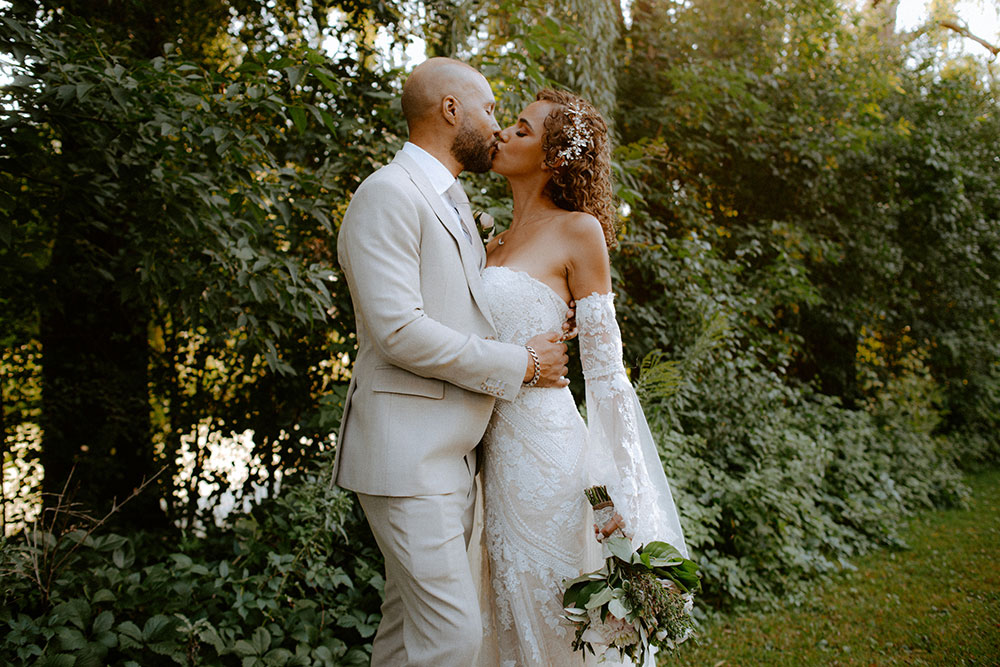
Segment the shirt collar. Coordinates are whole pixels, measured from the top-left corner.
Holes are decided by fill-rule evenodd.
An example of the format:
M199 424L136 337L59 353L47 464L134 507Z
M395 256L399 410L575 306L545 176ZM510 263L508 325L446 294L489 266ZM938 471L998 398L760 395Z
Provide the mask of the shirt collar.
M403 146L401 150L415 160L417 164L435 190L437 194L441 195L457 180L451 173L437 158L418 146L408 141Z

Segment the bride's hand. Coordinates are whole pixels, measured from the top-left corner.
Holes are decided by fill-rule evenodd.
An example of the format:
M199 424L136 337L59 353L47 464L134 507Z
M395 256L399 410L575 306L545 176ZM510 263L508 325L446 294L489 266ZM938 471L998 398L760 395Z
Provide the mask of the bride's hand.
M624 536L624 519L616 512L612 518L605 523L603 527L599 527L594 523L595 536L598 541L602 542L613 534L620 529Z

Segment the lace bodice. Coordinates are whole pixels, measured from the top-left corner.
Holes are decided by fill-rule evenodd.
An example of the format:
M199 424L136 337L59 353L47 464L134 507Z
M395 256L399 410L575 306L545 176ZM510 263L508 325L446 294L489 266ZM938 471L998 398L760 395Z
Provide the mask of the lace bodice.
M485 268L482 274L499 340L521 345L537 334L552 331L560 331L568 308L563 299L548 286L526 273L501 266L491 266Z

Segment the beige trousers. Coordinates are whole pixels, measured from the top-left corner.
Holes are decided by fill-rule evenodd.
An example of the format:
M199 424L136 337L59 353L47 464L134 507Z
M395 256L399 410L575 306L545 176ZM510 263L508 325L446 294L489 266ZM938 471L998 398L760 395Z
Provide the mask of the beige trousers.
M470 567L467 549L472 530L475 505L475 486L471 477L468 490L451 494L408 497L357 495L385 560L386 574L385 599L381 608L383 617L373 642L372 667L468 667L475 664L482 640L482 628L477 590Z

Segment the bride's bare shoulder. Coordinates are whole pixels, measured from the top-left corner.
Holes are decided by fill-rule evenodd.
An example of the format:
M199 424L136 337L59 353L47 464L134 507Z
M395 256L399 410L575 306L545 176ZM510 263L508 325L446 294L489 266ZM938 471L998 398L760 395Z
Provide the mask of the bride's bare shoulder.
M607 248L603 229L597 218L589 213L581 212L567 212L561 219L561 232L567 244L572 247L575 252L590 256L591 254L607 255Z
M611 287L610 268L608 251L602 226L594 216L586 213L574 212L563 216L561 228L562 238L561 246L565 255L565 268L568 285L571 295L575 298L595 292L602 293L610 292Z

